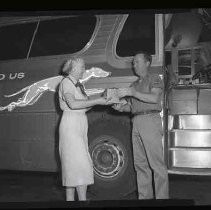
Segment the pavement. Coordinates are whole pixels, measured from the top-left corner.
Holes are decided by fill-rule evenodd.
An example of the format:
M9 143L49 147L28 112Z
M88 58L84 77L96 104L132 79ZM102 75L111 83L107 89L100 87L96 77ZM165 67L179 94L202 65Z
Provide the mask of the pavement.
M30 172L16 172L0 171L0 204L4 202L61 202L65 201L65 189L61 185L61 178L58 173L52 173ZM193 176L175 175L169 174L169 181L170 199L190 199L194 201L195 205L211 205L211 177L207 176Z

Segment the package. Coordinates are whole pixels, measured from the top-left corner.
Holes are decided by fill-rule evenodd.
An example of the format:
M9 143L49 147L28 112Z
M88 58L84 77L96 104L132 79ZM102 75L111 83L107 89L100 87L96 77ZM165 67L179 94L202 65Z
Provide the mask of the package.
M112 101L115 103L120 103L125 104L128 102L124 99L120 99L118 95L118 89L114 88L112 89L108 89L106 90L106 94L107 98L112 98Z

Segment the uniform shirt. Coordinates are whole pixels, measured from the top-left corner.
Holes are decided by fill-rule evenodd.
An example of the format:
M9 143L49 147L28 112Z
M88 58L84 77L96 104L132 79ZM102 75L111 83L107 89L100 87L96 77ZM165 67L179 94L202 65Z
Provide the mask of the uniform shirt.
M161 79L158 74L153 74L147 73L147 75L142 79L135 81L132 85L135 89L135 90L140 92L143 93L150 93L152 88L161 88L163 91L163 83ZM131 112L134 114L138 112L141 112L153 110L157 110L161 111L162 107L161 106L161 101L162 97L160 97L160 99L158 103L152 103L141 101L133 97L132 97L130 102L131 104Z

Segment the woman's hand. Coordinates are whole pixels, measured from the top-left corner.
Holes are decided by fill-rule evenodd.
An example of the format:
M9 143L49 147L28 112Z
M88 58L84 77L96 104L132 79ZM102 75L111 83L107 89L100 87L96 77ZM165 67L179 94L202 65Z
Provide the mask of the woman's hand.
M115 103L116 102L114 102L112 97L107 98L103 97L101 97L97 99L97 104L102 105L111 105Z
M95 100L97 100L97 104L102 105L106 105L107 103L107 99L103 97L98 98Z

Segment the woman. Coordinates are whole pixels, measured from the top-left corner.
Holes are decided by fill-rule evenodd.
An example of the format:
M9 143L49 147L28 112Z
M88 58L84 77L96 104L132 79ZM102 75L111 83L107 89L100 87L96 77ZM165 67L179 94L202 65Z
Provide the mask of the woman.
M59 128L59 151L61 160L62 172L62 182L63 186L66 186L66 201L74 201L75 187L78 194L78 200L86 200L87 185L90 185L94 183L94 179L92 161L88 149L88 140L87 136L88 124L86 113L88 109L95 105L106 105L111 104L111 101L102 97L96 99L90 100L77 85L79 79L81 79L83 74L85 70L85 64L83 59L79 58L75 58L67 61L62 70L68 76L62 80L59 87L59 97L60 107L63 111L63 113Z

